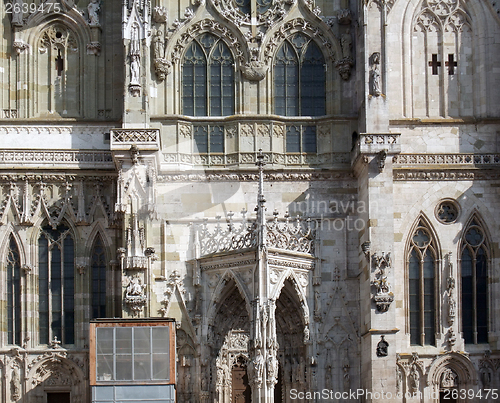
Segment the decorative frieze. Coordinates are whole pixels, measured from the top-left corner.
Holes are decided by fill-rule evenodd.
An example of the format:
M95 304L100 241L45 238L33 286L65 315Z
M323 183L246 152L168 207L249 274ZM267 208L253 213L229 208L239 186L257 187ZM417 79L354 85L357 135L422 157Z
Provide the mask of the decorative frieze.
M395 181L456 181L493 180L500 180L500 172L489 170L426 170L398 170L394 170L393 176Z
M439 165L453 166L462 165L468 166L485 165L500 165L500 154L470 154L401 154L393 156L393 162L396 168L399 166L414 166L430 165L428 166Z
M236 172L232 173L218 172L205 172L207 173L185 174L172 174L158 175L157 181L165 183L176 182L216 182L233 181L246 182L258 180L258 174L250 172ZM346 180L350 181L354 180L354 174L347 172L289 172L269 173L265 174L265 178L266 182L279 181L319 181Z
M0 165L8 165L10 166L17 165L25 167L30 164L36 167L45 164L67 166L73 166L81 168L83 164L90 167L94 167L98 166L102 169L107 169L114 168L111 152L105 151L96 151L90 150L82 151L60 150L49 150L39 151L16 149L18 150L0 150Z
M240 153L230 153L222 155L216 154L212 155L208 154L163 153L163 164L188 164L196 166L219 166L234 165L235 163L244 164L254 164L257 156L253 153L238 152ZM350 153L333 153L311 154L308 153L291 154L272 152L264 152L264 158L271 163L288 166L307 166L330 165L348 165L350 162Z

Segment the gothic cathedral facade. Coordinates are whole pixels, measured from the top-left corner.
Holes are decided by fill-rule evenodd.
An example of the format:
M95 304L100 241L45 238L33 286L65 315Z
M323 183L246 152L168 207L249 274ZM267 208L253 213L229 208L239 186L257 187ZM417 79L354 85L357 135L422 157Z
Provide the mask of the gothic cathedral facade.
M182 403L378 402L423 403L496 401L500 388L500 212L500 4L494 0L10 0L2 3L0 119L0 402L41 403L94 402L90 387L89 330L91 320L102 318L175 318L176 331L176 401Z

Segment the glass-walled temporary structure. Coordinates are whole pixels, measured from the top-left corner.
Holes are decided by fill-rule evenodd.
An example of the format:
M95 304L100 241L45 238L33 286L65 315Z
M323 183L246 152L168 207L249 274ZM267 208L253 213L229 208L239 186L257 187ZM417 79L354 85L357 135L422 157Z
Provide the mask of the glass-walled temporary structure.
M158 402L171 403L175 402L175 321L162 318L138 320L132 319L108 319L92 321L90 325L90 372L93 403L124 402L130 403L143 402Z

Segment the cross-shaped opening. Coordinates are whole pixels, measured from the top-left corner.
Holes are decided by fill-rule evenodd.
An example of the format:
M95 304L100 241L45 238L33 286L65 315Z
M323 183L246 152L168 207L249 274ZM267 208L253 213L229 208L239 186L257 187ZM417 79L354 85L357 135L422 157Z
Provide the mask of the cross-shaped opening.
M432 75L437 75L438 73L438 67L441 67L441 62L438 61L438 55L436 54L432 54L432 61L429 61L428 63L431 68L432 66Z
M55 60L56 64L57 75L60 76L62 75L63 69L63 59L61 55L61 51L62 50L58 49L58 55Z
M454 75L454 68L457 67L457 61L454 61L454 55L452 54L448 54L448 61L445 62L445 66L448 67L448 74L450 75Z

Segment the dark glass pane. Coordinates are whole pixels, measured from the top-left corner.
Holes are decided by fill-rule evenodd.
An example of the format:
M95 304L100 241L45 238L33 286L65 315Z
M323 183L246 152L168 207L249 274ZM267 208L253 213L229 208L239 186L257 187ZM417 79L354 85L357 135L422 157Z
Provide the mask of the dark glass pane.
M316 126L307 126L303 128L302 141L302 152L309 153L316 153L317 149L316 128Z
M432 255L431 255L429 250L427 250L425 255L424 257L423 268L423 272L424 278L429 279L434 279L435 275L434 264L434 260Z
M411 344L417 345L421 344L420 335L421 335L420 310L420 264L416 250L414 248L410 254L409 265L409 301L410 323L410 338Z
M275 113L279 115L292 116L297 116L299 111L298 108L299 104L298 99L298 60L296 52L288 42L284 42L278 51L276 56L275 63Z
M412 251L410 255L409 266L409 278L412 279L419 279L420 277L420 267L418 254L416 250L412 248Z
M238 6L238 7L243 14L248 14L248 16L251 12L251 4L250 0L235 0L235 2Z
M300 131L299 127L295 126L287 126L286 139L286 152L296 152L294 153L300 152Z
M301 115L312 116L319 116L325 114L325 101L326 97L325 90L325 61L321 51L314 41L310 41L305 54L302 60L301 71Z
M259 14L263 14L268 11L268 10L272 4L272 0L256 0L257 9L257 13ZM247 1L249 0L245 0L243 1Z
M487 261L487 257L483 247L482 247L477 250L476 259L476 301L477 323L477 343L488 343L488 311L489 313L488 304L488 284Z
M199 45L193 41L187 50L184 57L182 69L182 84L183 92L182 96L183 102L183 113L187 115L202 116L206 116L206 59L203 51Z
M462 331L464 339L466 343L474 343L474 304L473 281L472 258L469 249L465 248L461 257L461 277L462 275L461 283L462 315Z
M106 266L104 249L101 237L99 235L95 241L92 253L91 260L92 287L91 294L92 308L91 310L92 318L101 318L106 317Z
M224 151L224 134L223 127L219 126L213 126L211 127L210 128L210 152L213 153L223 153Z
M49 306L48 302L49 296L49 288L48 255L48 241L43 233L42 233L39 239L38 257L39 261L39 291L38 289L39 297L39 338L41 344L48 344L49 340L49 334L48 330L49 324L49 314L48 316Z
M194 139L196 148L198 153L208 153L208 133L207 129L209 129L205 126L194 126L193 131L194 129Z
M221 39L215 46L210 61L210 116L230 115L234 114L234 87L233 58L228 48Z
M21 269L20 264L20 257L18 248L13 236L11 236L7 253L7 300L8 344L12 344L21 345L21 278L20 273Z

